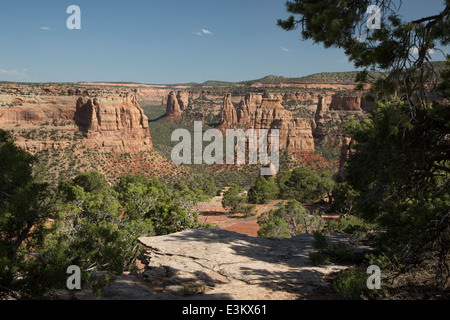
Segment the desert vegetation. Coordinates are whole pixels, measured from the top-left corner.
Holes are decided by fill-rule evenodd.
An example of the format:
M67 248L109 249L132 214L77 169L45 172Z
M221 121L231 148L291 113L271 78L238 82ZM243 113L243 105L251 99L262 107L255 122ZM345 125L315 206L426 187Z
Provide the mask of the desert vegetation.
M32 166L37 159L14 145L11 135L4 131L0 131L0 142L1 166L0 182L2 193L0 199L0 227L2 231L0 242L0 252L1 258L0 290L2 297L27 298L36 298L45 296L50 288L63 287L65 280L65 270L68 265L78 265L84 272L85 281L98 289L114 276L128 270L135 268L134 262L142 249L136 240L143 235L161 235L199 226L195 207L198 202L209 198L217 192L214 181L198 175L187 181L181 181L173 188L169 188L155 178L149 179L141 175L123 175L115 184L108 184L104 176L94 171L79 173L72 179L65 180L56 185L50 185L42 180L42 175L33 174ZM94 272L102 272L103 276L94 280L88 277Z
M449 262L449 176L448 137L450 116L448 107L449 89L449 56L444 69L441 63L432 63L429 52L439 46L448 44L448 30L450 6L447 0L438 14L412 21L403 21L393 1L375 1L383 15L380 28L368 31L363 38L353 36L362 20L367 3L363 1L344 7L323 1L296 0L287 2L286 8L292 15L287 19L278 21L278 25L285 30L290 31L299 29L302 37L331 47L343 49L355 66L365 69L356 75L360 90L366 84L372 82L371 91L377 102L378 108L361 121L347 121L346 131L356 142L353 153L348 159L339 185L335 188L339 204L335 204L345 214L352 213L370 223L375 223L379 228L376 245L379 255L375 259L383 269L391 286L395 283L396 289L412 292L419 286L424 298L448 296ZM361 288L360 269L346 271L338 281L339 292L345 292L352 288ZM410 55L412 48L418 48L418 55ZM373 72L383 73L382 77L373 77ZM395 282L400 276L404 282ZM432 92L439 93L430 99ZM354 292L349 295L355 297Z

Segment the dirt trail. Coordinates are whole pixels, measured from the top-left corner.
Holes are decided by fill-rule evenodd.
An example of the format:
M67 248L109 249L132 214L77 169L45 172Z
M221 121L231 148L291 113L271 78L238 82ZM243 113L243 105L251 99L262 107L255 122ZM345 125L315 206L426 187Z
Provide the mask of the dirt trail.
M254 237L257 237L257 233L259 229L259 225L257 223L257 218L263 213L271 210L277 208L277 204L283 200L271 200L268 204L256 205L255 212L257 213L253 216L247 217L241 213L230 213L224 209L221 203L222 199L222 196L216 196L209 201L199 204L199 221L218 226L222 229L236 232Z

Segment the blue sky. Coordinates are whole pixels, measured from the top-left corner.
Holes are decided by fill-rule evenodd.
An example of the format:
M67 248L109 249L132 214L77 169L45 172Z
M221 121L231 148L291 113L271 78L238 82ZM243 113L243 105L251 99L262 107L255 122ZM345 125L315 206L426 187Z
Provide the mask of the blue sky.
M111 0L17 0L1 2L0 7L0 81L54 82L103 81L126 81L158 84L190 82L203 82L207 80L238 81L256 79L270 74L291 77L297 77L319 72L333 72L354 70L341 50L324 48L309 41L301 41L299 31L287 32L276 26L276 19L288 17L283 0L131 0L124 1ZM435 14L443 8L444 0L405 0L402 12L405 18L418 18ZM81 30L68 30L65 24L69 15L65 12L69 5L78 5L81 9ZM437 52L433 55L435 60L444 60Z

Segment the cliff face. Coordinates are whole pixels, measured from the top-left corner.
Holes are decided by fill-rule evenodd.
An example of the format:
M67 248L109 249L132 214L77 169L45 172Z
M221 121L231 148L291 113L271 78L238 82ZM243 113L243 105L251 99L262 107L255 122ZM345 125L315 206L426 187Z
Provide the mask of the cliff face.
M34 153L49 149L63 149L76 145L97 148L102 152L127 153L133 153L152 150L152 144L148 127L148 120L143 111L138 104L134 95L126 93L111 92L103 94L101 98L90 98L87 90L76 90L71 87L56 86L33 88L26 86L19 87L20 92L8 94L0 94L0 128L10 130L14 133L16 144L29 152ZM84 138L80 130L85 133ZM97 91L96 96L101 92ZM63 92L69 95L62 95Z
M74 99L70 97L58 97L57 99L53 97L37 97L33 98L25 97L20 97L12 95L0 95L0 104L7 105L13 105L10 107L0 107L0 125L8 126L21 125L38 125L45 122L50 122L54 120L72 120L74 115Z
M180 107L180 110L183 111L188 107L189 103L189 92L185 91L178 91L177 96L177 100Z
M152 150L152 143L148 128L148 119L144 114L133 95L127 95L118 100L111 100L107 98L93 99L83 98L79 98L76 104L76 111L74 117L75 122L82 129L87 131L87 138L86 145L93 147L101 147L105 152L124 153L134 153Z
M262 94L246 94L243 100L241 100L239 105L236 111L237 115L238 123L242 125L254 123L254 117L256 112L256 108L262 104Z
M231 100L231 94L227 93L225 96L223 105L221 125L225 126L229 126L234 124L238 122L237 114L236 110Z
M372 110L376 108L376 103L369 101L368 97L360 96L343 96L333 95L331 99L330 106L329 105L330 110L343 111L365 111Z
M286 93L284 94L282 99L285 101L289 101L296 100L303 101L312 100L313 102L317 102L318 98L318 94L312 92L306 91L302 91L304 92L292 92Z
M330 110L345 111L361 111L361 97L353 97L349 96L343 97L334 95L332 98L330 105Z
M292 113L284 108L281 104L281 98L268 95L247 95L241 102L237 111L231 103L231 94L226 94L224 101L224 107L222 113L222 124L227 127L237 126L256 129L264 129L268 130L275 129L279 129L279 135L280 149L295 152L315 152L312 129L307 119L293 118Z
M287 144L286 149L292 151L310 152L314 152L315 150L314 140L311 126L308 120L304 119L297 118L292 121L291 126L288 131Z

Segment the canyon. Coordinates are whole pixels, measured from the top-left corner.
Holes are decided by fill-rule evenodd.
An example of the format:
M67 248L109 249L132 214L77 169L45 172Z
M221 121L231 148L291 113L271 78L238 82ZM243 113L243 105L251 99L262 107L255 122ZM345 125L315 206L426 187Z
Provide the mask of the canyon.
M229 128L280 130L280 149L296 153L315 153L315 138L320 139L324 138L338 140L340 147L344 145L347 138L343 131L344 124L350 118L363 118L368 111L373 110L377 106L362 94L336 92L328 88L320 91L298 91L279 93L273 93L268 91L247 93L242 96L234 97L231 92L217 92L214 96L210 91L207 100L212 101L206 109L196 103L205 92L185 91L171 91L166 99L166 115L175 120L179 120L185 117L193 117L208 114L219 118L218 127L224 131ZM297 113L302 109L305 114L300 117Z
M343 160L348 154L348 139L343 130L344 123L351 118L362 118L375 107L363 94L353 92L355 84L308 84L298 86L291 84L268 85L254 83L250 85L236 84L228 86L151 85L108 83L78 83L74 84L56 83L41 84L1 83L0 88L0 128L11 131L17 145L33 154L48 154L49 163L57 154L66 153L84 157L86 162L91 161L87 154L97 154L96 158L105 159L118 175L126 168L136 167L128 156L146 158L144 167L154 167L148 157L158 157L158 166L169 174L177 168L167 157L163 159L155 148L150 134L152 123L171 121L174 127L200 120L205 124L223 131L229 128L280 130L280 149L290 152L302 162L306 157L312 161L320 160L325 149L335 148L335 170L342 166ZM149 119L148 110L162 115L156 119ZM127 159L127 163L116 169L118 159ZM95 164L91 168L96 169L103 165ZM113 169L104 169L105 175ZM158 146L166 144L158 140Z

